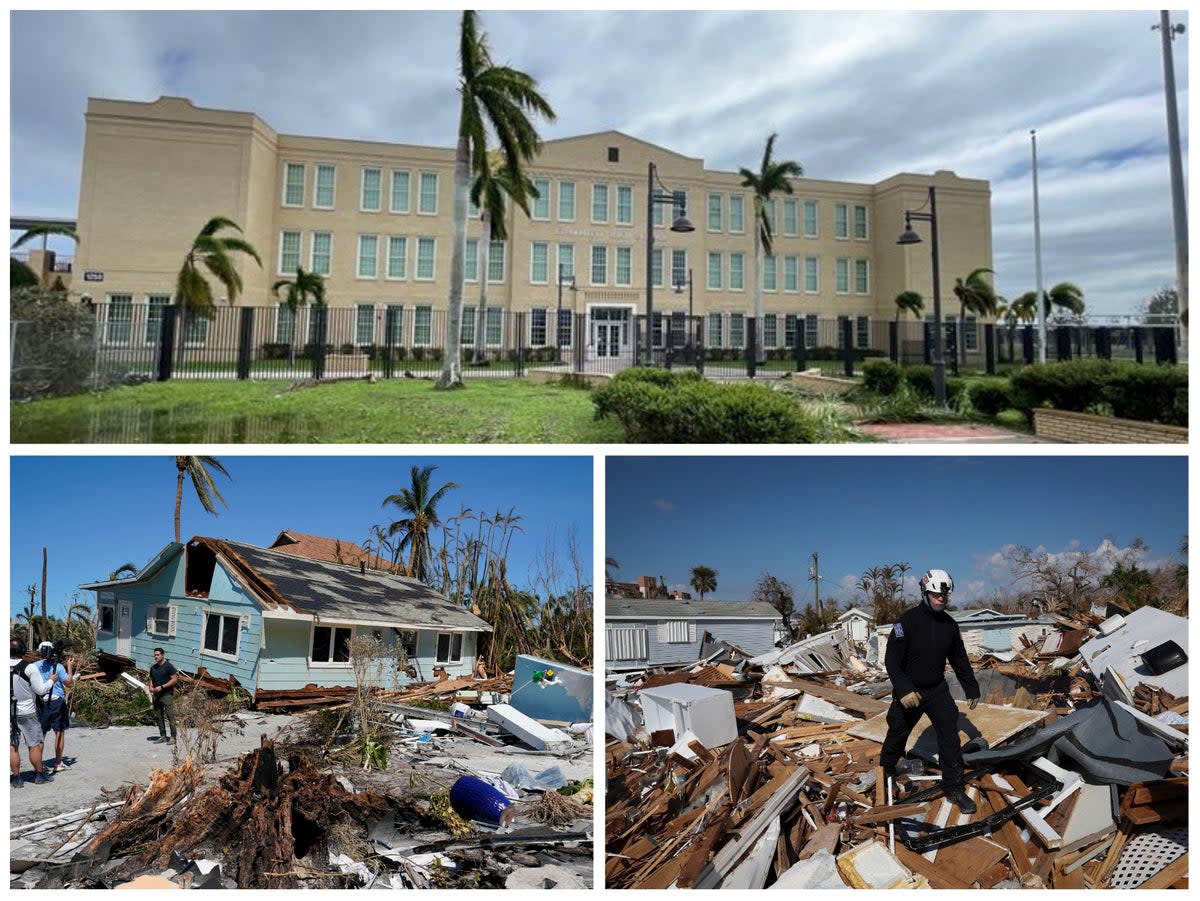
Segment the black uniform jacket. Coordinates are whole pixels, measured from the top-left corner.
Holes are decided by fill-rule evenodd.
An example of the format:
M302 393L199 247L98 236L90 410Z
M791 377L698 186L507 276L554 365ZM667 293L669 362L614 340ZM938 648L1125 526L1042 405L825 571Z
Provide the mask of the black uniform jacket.
M968 659L957 622L945 612L934 612L927 604L923 603L903 613L894 627L886 647L885 665L893 686L893 697L898 699L914 691L924 691L936 686L943 681L946 661L950 663L967 698L979 698L980 690Z

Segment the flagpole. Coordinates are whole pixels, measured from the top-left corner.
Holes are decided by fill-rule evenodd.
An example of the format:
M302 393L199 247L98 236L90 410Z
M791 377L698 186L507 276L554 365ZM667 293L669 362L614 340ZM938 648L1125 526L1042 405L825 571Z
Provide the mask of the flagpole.
M1037 157L1036 130L1031 130L1033 189L1036 292L1036 307L1038 316L1040 345L1039 345L1038 362L1045 364L1046 358L1047 326L1043 287L1042 252L1041 247Z

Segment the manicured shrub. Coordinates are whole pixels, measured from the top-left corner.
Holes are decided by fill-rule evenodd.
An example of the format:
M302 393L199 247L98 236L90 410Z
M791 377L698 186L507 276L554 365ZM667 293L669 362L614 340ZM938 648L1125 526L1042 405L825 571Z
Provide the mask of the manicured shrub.
M995 416L1002 411L1013 406L1013 391L1007 379L1002 377L989 377L985 378L972 379L967 382L971 404L976 411L986 416Z
M865 363L863 367L864 387L877 394L891 396L896 392L903 380L902 370L898 365L886 360L873 360Z
M1111 410L1116 417L1186 426L1188 401L1187 371L1178 367L1157 366L1086 359L1025 367L1012 375L1013 405L1032 418L1032 410L1043 405L1066 411Z
M805 417L797 404L788 396L757 385L723 385L704 380L695 373L648 369L629 369L592 391L598 420L612 415L621 422L627 441L635 443L807 443L817 439L817 427Z
M903 378L917 393L932 398L934 395L932 366L910 366L903 369Z
M1187 370L1176 366L1140 365L1132 362L1114 365L1114 371L1104 385L1103 395L1106 402L1112 406L1113 416L1142 421L1152 421L1171 425L1188 426L1188 385Z

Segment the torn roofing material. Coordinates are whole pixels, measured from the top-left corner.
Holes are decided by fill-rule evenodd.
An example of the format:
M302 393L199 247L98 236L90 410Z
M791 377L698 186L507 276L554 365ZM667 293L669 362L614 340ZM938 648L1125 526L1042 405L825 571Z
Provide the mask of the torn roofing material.
M283 553L305 558L349 565L357 565L361 562L374 569L389 570L395 569L392 563L372 553L352 542L304 533L293 530L281 530L270 546L270 549Z
M1175 641L1186 654L1188 647L1188 620L1157 608L1146 606L1124 615L1123 621L1114 616L1101 626L1101 634L1083 644L1078 650L1091 671L1099 680L1110 667L1120 676L1129 692L1139 685L1159 687L1177 697L1185 697L1188 693L1188 667L1184 665L1156 675L1143 660L1142 655L1169 640Z
M491 625L415 579L358 567L313 560L238 542L197 538L192 540L206 543L247 580L263 602L265 612L274 607L310 615L320 620L414 628L432 625L451 631L491 631Z

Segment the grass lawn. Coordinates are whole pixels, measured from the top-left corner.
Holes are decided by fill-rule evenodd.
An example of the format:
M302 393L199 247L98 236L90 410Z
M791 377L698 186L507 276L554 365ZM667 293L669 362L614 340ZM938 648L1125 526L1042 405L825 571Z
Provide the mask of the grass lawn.
M168 382L116 388L101 393L10 404L11 442L16 443L518 443L610 443L622 441L620 425L614 420L596 421L589 391L529 384L520 380L471 380L463 390L435 391L430 380L398 380L371 384L356 380L294 388L290 382L225 381L215 382Z

